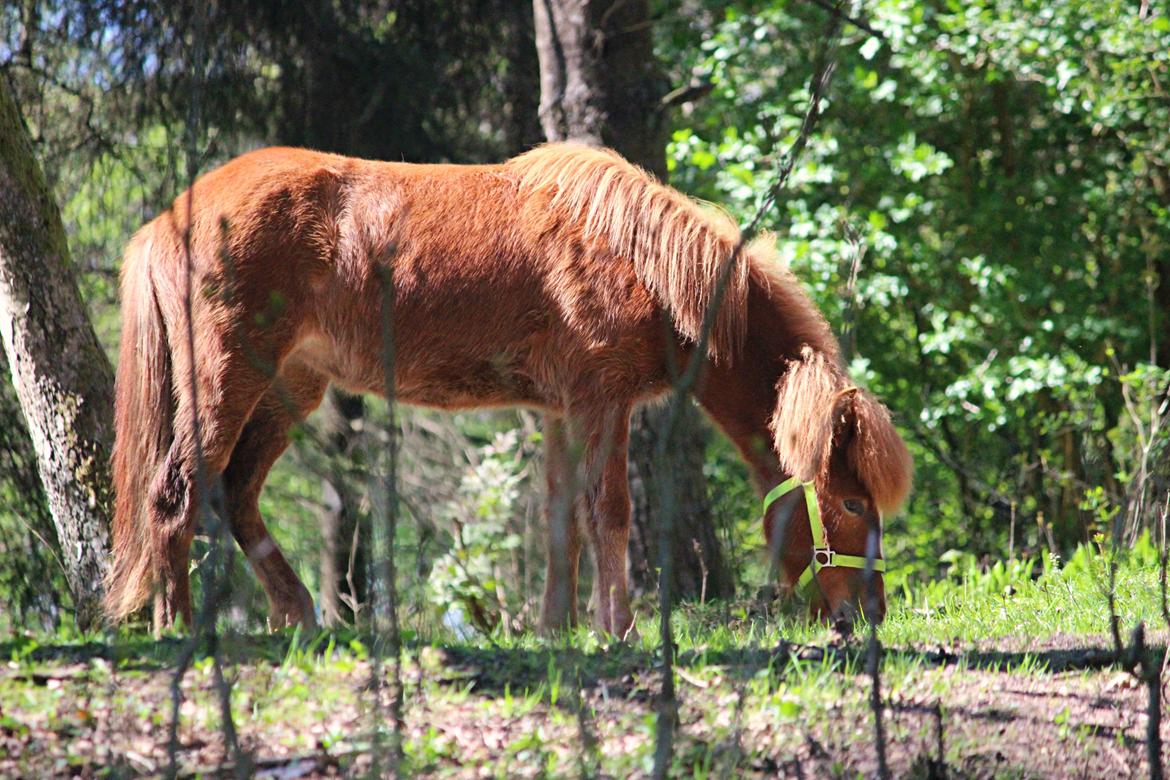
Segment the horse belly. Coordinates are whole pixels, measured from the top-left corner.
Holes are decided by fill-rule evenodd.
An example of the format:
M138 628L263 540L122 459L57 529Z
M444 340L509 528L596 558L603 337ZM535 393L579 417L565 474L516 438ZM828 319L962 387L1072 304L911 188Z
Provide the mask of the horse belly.
M395 270L394 369L396 398L407 403L449 409L523 405L559 411L581 393L602 393L618 402L654 394L653 386L664 365L660 322L638 310L637 316L615 317L568 307L548 292L541 280L540 263L495 263L488 258L464 257L458 263L443 254L398 257ZM318 296L318 337L309 340L308 361L339 385L351 391L385 394L386 365L383 356L378 291L335 279L331 289Z
M449 331L421 329L401 321L395 331L394 381L395 398L406 403L449 409L520 405L552 408L557 405L557 394L532 362L533 339L522 339L506 342L461 338ZM301 341L293 356L328 377L334 383L350 392L386 395L387 358L383 353L380 335L375 328L356 328L348 333L314 333Z
M552 408L558 406L550 394L541 390L533 379L520 369L487 360L470 359L458 365L421 366L414 370L409 366L404 366L402 372L396 372L398 398L407 403L445 409L459 409L515 406L519 405Z

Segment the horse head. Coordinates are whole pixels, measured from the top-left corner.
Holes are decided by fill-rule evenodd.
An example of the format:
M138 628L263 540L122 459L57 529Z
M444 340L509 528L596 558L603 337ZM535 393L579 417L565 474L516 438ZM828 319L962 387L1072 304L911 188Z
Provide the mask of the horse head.
M815 615L848 624L860 608L873 620L882 620L885 610L881 541L882 519L897 510L909 492L912 474L911 458L892 422L888 410L869 393L851 384L835 358L806 348L798 359L791 360L777 387L777 405L771 423L775 451L782 470L791 477L771 491L765 501L765 534L784 585L807 593Z

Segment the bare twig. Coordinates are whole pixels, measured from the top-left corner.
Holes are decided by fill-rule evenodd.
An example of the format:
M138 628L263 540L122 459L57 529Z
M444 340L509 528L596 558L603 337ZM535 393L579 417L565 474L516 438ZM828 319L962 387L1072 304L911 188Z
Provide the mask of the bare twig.
M667 420L667 429L659 438L655 456L657 470L666 476L660 481L659 546L660 571L659 582L660 640L662 656L662 684L659 696L653 774L654 780L662 780L668 776L672 757L674 732L678 724L678 709L674 679L674 647L671 620L672 600L674 520L676 493L673 472L665 468L668 449L673 446L686 394L695 379L684 377L676 386L676 391ZM719 290L707 313L707 320L711 320L710 313L720 302ZM700 345L706 338L709 324L706 320L700 336ZM701 360L696 358L691 365L699 364Z
M189 386L195 459L193 488L197 499L196 511L209 531L210 543L200 611L173 673L171 691L172 708L168 744L168 777L175 777L178 771L179 729L182 681L195 655L197 644L202 637L212 659L214 683L220 707L220 723L225 743L225 757L231 757L236 776L242 778L250 775L249 758L241 749L234 724L231 705L231 688L223 671L217 628L218 607L226 599L230 583L231 540L227 538L222 484L219 479L209 480L206 468L199 411L197 368L193 317L194 267L191 242L194 213L194 183L198 169L198 139L206 50L205 44L206 22L205 13L199 11L194 14L191 96L187 121L187 223L181 232L185 263L184 315L186 322L185 336L190 359Z
M380 510L384 551L379 568L385 595L385 615L388 631L386 639L391 665L389 760L386 772L393 777L400 777L403 760L404 696L401 671L402 654L394 548L398 516L397 485L398 448L397 444L395 371L396 351L394 328L395 297L393 258L397 248L392 246L382 255L377 271L382 290L381 322L383 374L384 391L388 406L385 434L387 441L378 443L387 450L386 468L375 495L381 496L381 507L375 501L375 511ZM371 688L375 698L373 711L378 722L374 724L375 746L374 750L375 774L381 774L382 742L384 731L381 727L382 646L377 633L378 611L375 607L369 624L372 638ZM378 587L371 588L371 599L376 606Z
M1150 780L1162 780L1164 775L1162 758L1161 725L1161 673L1162 665L1154 659L1145 642L1145 625L1139 621L1132 634L1132 655L1128 662L1138 679L1147 686L1147 719L1146 738L1147 758Z
M1131 644L1127 649L1121 641L1121 620L1116 600L1117 560L1123 537L1132 538L1143 523L1151 475L1149 463L1161 426L1166 419L1165 403L1155 396L1151 404L1149 429L1145 429L1135 402L1129 394L1127 385L1122 383L1123 398L1138 437L1139 451L1138 455L1139 465L1126 490L1126 511L1116 513L1112 521L1109 554L1107 592L1110 631L1117 660L1136 680L1144 684L1147 690L1147 724L1146 741L1149 776L1152 780L1162 780L1164 775L1162 759L1161 726L1161 698L1162 664L1155 661L1145 643L1145 623L1140 621L1133 631ZM1162 617L1170 626L1170 614L1166 600L1166 560L1165 515L1163 510L1159 546L1159 568ZM1120 379L1123 372L1111 349L1109 355Z
M830 18L815 60L809 91L810 97L797 137L779 163L776 179L720 271L693 350L695 356L705 355L710 334L727 288L743 249L755 234L765 214L771 210L785 187L799 157L806 146L821 112L822 99L835 71L841 17L834 13ZM661 483L659 603L660 613L660 641L663 658L663 676L658 705L655 757L652 775L656 780L667 776L673 750L673 737L677 722L677 705L674 681L674 651L671 617L673 602L672 594L675 491L670 470L662 469L667 476ZM658 443L657 458L665 464L667 450L675 440L688 396L698 377L703 361L700 356L690 360L682 373L678 372L672 353L668 353L673 384L668 415ZM664 322L664 328L671 328L670 322Z
M1009 538L1008 560L1014 560L1014 551L1016 531L1016 525L1017 503L1013 500L1010 505Z
M836 17L849 23L870 35L880 39L884 39L884 35L875 29L866 21L860 18L851 12L845 12L838 3L836 6L827 0L811 0L811 2L832 14Z
M1168 603L1167 578L1168 558L1170 558L1170 551L1167 540L1167 520L1170 513L1170 490L1168 490L1162 508L1159 526L1160 530L1158 551L1159 555L1159 576L1161 613L1166 626L1170 629L1170 603Z
M594 713L584 697L581 673L582 660L580 651L574 647L569 650L572 659L573 675L573 684L568 692L568 704L577 719L578 733L581 743L581 751L578 757L578 768L580 776L583 780L600 776L602 764L600 743L593 727Z
M692 545L701 569L701 578L700 601L701 605L706 603L706 596L707 584L709 573L706 560L703 554L702 547L697 539L692 539Z
M840 341L841 353L843 362L848 365L852 359L855 351L856 295L856 285L861 265L867 250L867 245L861 232L848 221L843 221L843 228L847 241L851 247L849 271L845 290Z
M936 739L936 752L935 765L933 777L945 778L946 772L945 733L944 726L942 700L940 698L936 700L933 711L935 721Z
M864 571L866 606L869 629L867 653L867 670L871 678L870 705L873 717L875 753L878 765L878 776L884 780L890 779L890 772L887 760L885 731L883 716L884 705L882 700L880 678L882 650L877 634L877 603L874 566L878 552L879 542L876 530L871 530L867 537L866 554L866 567Z
M659 102L659 108L664 109L701 99L711 92L714 88L714 83L710 81L702 81L685 85L675 88L662 97Z

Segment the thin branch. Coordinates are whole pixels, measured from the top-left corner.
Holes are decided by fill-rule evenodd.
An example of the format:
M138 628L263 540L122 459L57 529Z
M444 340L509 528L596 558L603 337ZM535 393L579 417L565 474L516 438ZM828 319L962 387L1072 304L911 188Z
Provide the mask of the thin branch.
M831 15L815 60L809 91L810 97L797 137L779 163L776 179L720 271L692 353L693 357L679 375L671 353L667 353L674 382L667 418L658 445L656 456L663 461L678 431L687 399L698 377L713 326L735 268L745 246L756 233L765 214L772 209L788 182L797 160L804 149L820 116L823 97L835 71L841 16ZM672 598L671 586L673 574L674 498L673 479L668 476L661 485L659 598L660 616L660 641L663 658L663 680L659 696L655 754L652 776L658 780L668 775L673 747L673 736L677 723L677 702L675 696L673 661L674 649L671 624Z
M400 777L404 758L403 734L404 726L404 696L402 676L402 649L398 609L397 577L394 547L398 517L397 482L398 448L396 417L396 384L395 380L396 350L394 319L396 301L393 260L396 249L394 245L381 256L376 276L382 287L381 328L384 391L388 406L385 447L388 454L386 469L376 494L382 497L383 554L380 573L385 591L389 652L392 663L391 676L389 775ZM375 697L374 716L380 721L382 680L381 667L381 646L377 636L378 613L375 608L369 623L372 638L371 689ZM375 774L379 773L382 733L381 723L375 723ZM371 600L376 603L377 586L371 588Z
M840 5L835 5L827 0L810 0L811 2L832 14L840 20L843 20L872 36L884 40L884 35L875 29L866 21L853 14L844 12Z
M1164 774L1162 755L1161 724L1162 709L1161 704L1161 664L1156 662L1145 642L1145 625L1139 622L1132 634L1132 659L1134 672L1138 679L1146 684L1147 692L1147 720L1146 737L1147 759L1150 780L1163 780Z
M847 365L851 362L855 351L856 334L855 327L857 314L856 297L856 287L860 268L868 247L860 231L848 221L844 221L842 226L851 249L850 256L850 265L844 297L840 343L843 362Z
M659 101L659 109L666 109L689 102L699 100L714 90L714 83L708 80L680 86L665 94Z
M1162 508L1159 526L1160 530L1159 545L1159 573L1161 614L1168 629L1170 629L1170 602L1168 602L1167 583L1168 553L1169 554L1167 539L1167 522L1170 511L1170 490L1168 490Z
M875 750L878 766L878 776L883 780L887 780L891 777L887 759L885 730L883 715L884 706L881 693L881 669L882 647L877 635L877 599L874 567L879 546L877 531L872 529L867 537L866 556L866 566L864 571L867 619L869 624L869 632L867 652L867 671L871 679L871 690L869 702L873 717L874 739Z
M250 759L241 748L232 715L231 688L223 671L217 628L218 607L227 597L230 587L230 565L233 550L230 540L224 540L226 526L221 479L209 480L203 448L201 422L199 414L197 369L193 315L194 265L191 241L194 216L194 182L199 168L197 144L206 49L205 45L206 19L202 12L195 15L191 88L192 96L187 119L187 222L181 233L185 262L186 282L184 296L187 347L190 358L189 386L195 461L193 490L197 499L196 517L203 519L209 531L210 543L201 608L172 676L171 699L172 706L168 745L168 777L177 777L178 765L180 708L182 699L181 683L194 658L199 638L205 639L212 660L215 689L220 707L220 722L225 742L225 757L231 758L236 776L242 778L250 776Z

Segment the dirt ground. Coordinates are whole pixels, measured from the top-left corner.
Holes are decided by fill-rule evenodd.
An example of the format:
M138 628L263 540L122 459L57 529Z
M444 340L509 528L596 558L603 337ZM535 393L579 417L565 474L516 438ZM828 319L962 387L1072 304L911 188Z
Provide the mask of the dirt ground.
M1105 642L1057 636L1043 647L1013 647L1011 642L970 648L887 648L884 719L888 763L894 777L998 777L1105 778L1146 776L1147 689L1116 666ZM405 666L406 740L412 773L432 777L642 776L651 768L660 674L652 658L626 649L591 655L552 655L547 650L424 648ZM679 727L674 751L679 776L876 777L878 764L863 647L790 646L741 653L684 654L679 660ZM42 648L8 663L0 674L0 777L165 775L170 765L169 730L174 674L164 664L137 661L101 644L79 648ZM332 660L244 661L227 667L245 774L277 778L366 775L387 750L379 746L375 724L386 722L387 695L374 697L370 661L340 655ZM214 670L207 659L197 662L183 679L176 761L180 776L234 775L239 768L225 751Z

